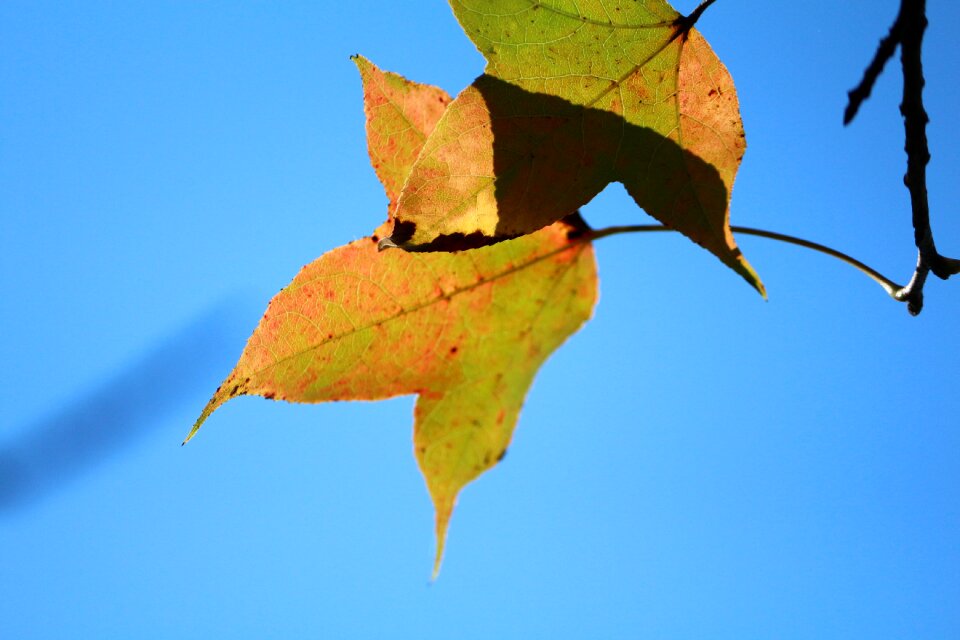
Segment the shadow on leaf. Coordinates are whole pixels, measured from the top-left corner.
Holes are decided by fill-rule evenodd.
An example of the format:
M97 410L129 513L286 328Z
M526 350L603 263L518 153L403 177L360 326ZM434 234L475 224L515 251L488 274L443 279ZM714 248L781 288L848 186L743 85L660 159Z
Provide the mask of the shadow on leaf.
M580 106L557 96L531 92L493 76L483 75L457 97L424 149L401 200L391 241L406 249L418 251L450 251L480 247L529 233L552 223L586 204L611 182L620 181L641 208L667 226L678 231L713 253L759 289L757 277L742 257L728 228L728 190L717 168L677 142L679 128L666 135L630 123L617 113L623 108L612 95L601 108Z

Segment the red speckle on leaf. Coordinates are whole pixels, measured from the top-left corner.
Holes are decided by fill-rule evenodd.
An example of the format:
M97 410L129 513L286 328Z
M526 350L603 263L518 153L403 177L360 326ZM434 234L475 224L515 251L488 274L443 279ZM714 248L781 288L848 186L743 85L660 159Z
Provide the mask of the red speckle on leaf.
M390 233L388 223L371 235L329 252L303 269L292 284L275 297L225 386L235 395L246 393L295 402L322 402L336 400L376 400L416 392L414 442L421 462L429 451L430 461L422 466L444 527L458 490L490 466L508 440L529 378L513 371L534 372L547 354L587 319L597 281L590 247L567 252L566 226L559 224L514 241L461 254L376 252L376 244ZM420 149L410 140L385 140L376 126L370 129L372 155L391 202L399 194L398 174L408 170ZM447 101L433 89L425 93L396 94L405 98L367 112L368 118L391 118L390 109L400 109L415 132L424 125L434 125ZM571 273L583 280L583 290L575 289L580 299L563 300L569 281L556 287L556 274L569 272L562 263L584 258ZM529 337L506 358L514 331L535 321L548 327L535 338ZM542 353L532 360L524 355L531 339L543 340ZM533 304L549 293L554 306ZM256 381L235 382L256 370ZM383 88L369 90L382 95Z

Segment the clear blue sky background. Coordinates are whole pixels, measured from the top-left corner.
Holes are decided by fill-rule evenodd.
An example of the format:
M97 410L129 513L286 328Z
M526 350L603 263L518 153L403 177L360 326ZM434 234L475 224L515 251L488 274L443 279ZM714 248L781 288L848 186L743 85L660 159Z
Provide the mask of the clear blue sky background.
M749 237L739 241L770 289L767 303L715 259L682 238L659 235L611 238L598 245L602 294L595 318L548 362L533 386L507 459L461 495L440 580L428 585L434 544L431 506L411 453L412 398L303 407L244 397L219 410L189 447L178 446L196 415L233 363L268 300L310 259L371 231L385 216L385 198L366 158L359 78L348 55L361 52L383 67L457 93L484 67L444 2L126 3L4 0L0 5L0 289L2 298L0 474L0 638L526 638L960 638L960 445L957 359L960 282L929 282L926 311L916 319L856 271L818 254ZM914 261L906 191L897 66L888 69L853 127L840 126L845 98L898 10L896 1L739 3L721 0L699 24L737 81L749 146L733 195L732 221L807 237L846 250L899 281L908 278ZM955 2L931 2L926 52L932 154L929 183L937 240L946 253L960 254L957 56ZM594 226L647 220L620 188L610 188L584 211Z

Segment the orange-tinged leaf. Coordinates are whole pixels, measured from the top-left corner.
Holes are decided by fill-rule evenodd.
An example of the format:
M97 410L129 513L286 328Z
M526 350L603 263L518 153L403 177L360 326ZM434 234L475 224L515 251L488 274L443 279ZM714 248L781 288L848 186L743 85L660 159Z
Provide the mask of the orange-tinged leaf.
M204 409L188 440L214 410L235 396L250 395L299 402L380 399L415 393L414 451L436 509L437 569L443 552L446 531L457 496L462 487L499 461L509 444L525 394L544 359L589 318L598 293L593 247L570 225L560 221L531 235L495 246L456 254L416 254L397 251L377 252L377 234L331 251L305 267L271 302L233 370ZM384 73L363 58L357 58L362 76L372 158L390 199L439 115L431 104L446 96L440 90Z
M386 192L391 204L395 203L426 138L432 130L451 100L450 96L443 90L434 86L411 82L396 74L382 71L361 55L357 55L352 58L360 71L364 89L364 106L367 118L367 142L372 165Z
M762 284L737 247L729 226L729 198L746 142L731 76L699 33L663 0L630 1L604 0L450 0L456 16L488 62L486 72L454 100L424 146L399 199L389 243L414 251L451 250L487 245L542 228L584 205L612 181L621 181L638 204L651 215L705 247L763 293Z

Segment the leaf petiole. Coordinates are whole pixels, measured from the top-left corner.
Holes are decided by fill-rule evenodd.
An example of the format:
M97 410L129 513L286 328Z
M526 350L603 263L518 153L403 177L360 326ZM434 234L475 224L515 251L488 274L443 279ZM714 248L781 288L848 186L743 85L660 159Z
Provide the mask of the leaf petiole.
M703 0L693 12L687 16L681 18L681 23L688 29L696 23L707 8L715 2L715 0Z
M844 253L821 244L800 238L776 232L741 226L730 226L732 232L766 238L807 248L835 258L855 268L881 286L890 297L898 301L906 301L911 285L903 286L899 285L862 262ZM654 232L671 232L676 230L660 225L627 225L623 226L614 226L590 231L583 236L590 241L614 235L629 233Z

